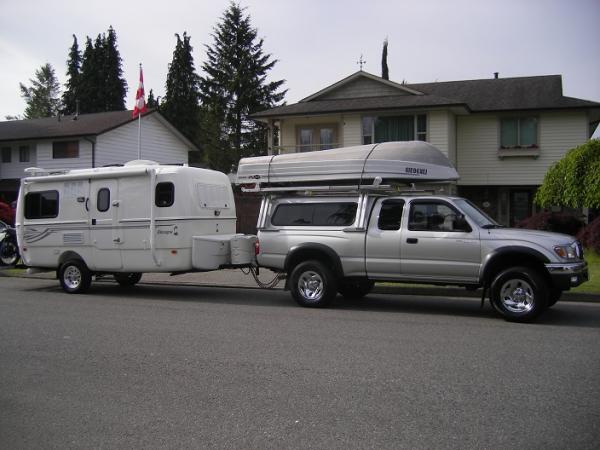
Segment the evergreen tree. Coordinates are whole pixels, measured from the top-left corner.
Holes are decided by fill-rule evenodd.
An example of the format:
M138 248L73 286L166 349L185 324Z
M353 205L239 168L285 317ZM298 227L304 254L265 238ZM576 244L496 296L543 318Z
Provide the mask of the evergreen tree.
M278 61L271 59L271 55L263 52L263 39L257 39L257 30L252 28L250 18L239 5L232 2L224 14L220 23L215 27L213 35L214 42L212 46L207 45L207 62L202 65L206 75L200 80L201 98L203 103L202 128L202 135L214 137L208 142L203 142L210 167L227 172L234 169L241 157L266 154L267 146L267 127L249 119L249 115L258 111L274 107L281 103L287 91L279 91L285 80L267 82L267 74Z
M85 49L83 53L82 60L79 84L79 97L78 99L80 104L79 109L80 113L89 113L101 111L100 104L101 75L101 67L98 53L94 46L91 38L87 36L86 41Z
M199 107L198 102L198 84L199 78L195 71L195 69L190 42L190 38L185 31L182 39L179 34L175 34L177 40L172 62L169 67L166 83L166 99L161 105L161 113L181 132L190 139L196 142Z
M389 71L387 62L388 50L388 41L387 36L383 43L382 58L382 78L386 80L389 80Z
M158 107L158 103L154 96L153 91L154 90L150 89L146 102L147 108L149 109L153 109Z
M127 81L123 78L122 61L117 46L117 39L115 30L110 25L107 36L103 36L101 53L103 56L104 91L102 96L103 102L103 111L112 111L125 110L125 98L127 91Z
M69 52L69 58L67 62L67 75L68 79L65 85L66 89L62 96L63 110L64 114L73 114L76 110L76 101L78 97L81 65L82 56L78 46L77 36L73 35L73 43Z
M110 27L107 34L99 34L93 44L91 38L87 37L86 44L82 59L79 81L79 87L80 113L88 113L121 110L125 110L125 97L127 90L127 83L122 77L122 61L117 46L116 32Z
M26 87L24 84L20 83L21 94L27 104L24 114L25 119L48 117L57 115L60 109L60 86L55 74L55 72L51 64L47 63L35 71L35 79L30 79L31 87Z

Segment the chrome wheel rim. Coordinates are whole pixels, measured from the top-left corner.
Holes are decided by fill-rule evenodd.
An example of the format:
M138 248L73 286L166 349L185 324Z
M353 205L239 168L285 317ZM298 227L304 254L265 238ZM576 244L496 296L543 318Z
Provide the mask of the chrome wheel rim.
M63 279L64 283L68 289L73 290L78 289L82 282L82 274L79 268L75 266L68 266L65 270L63 275Z
M512 279L505 282L502 286L500 292L500 299L504 308L511 312L518 313L525 313L530 311L533 309L535 300L534 291L532 287L527 281L519 279Z
M321 299L323 295L324 289L324 284L320 274L314 271L308 271L302 273L298 280L297 287L301 295L306 299L310 301L317 301Z

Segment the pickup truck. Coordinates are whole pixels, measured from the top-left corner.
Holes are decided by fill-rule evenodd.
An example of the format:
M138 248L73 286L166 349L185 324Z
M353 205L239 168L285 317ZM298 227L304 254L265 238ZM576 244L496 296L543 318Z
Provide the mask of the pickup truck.
M323 307L329 305L338 293L346 297L360 297L369 293L375 282L400 282L462 286L471 289L483 288L482 302L488 293L493 308L508 321L529 322L558 301L562 292L588 280L588 272L581 245L571 236L547 232L504 228L466 199L450 196L364 192L351 193L308 194L303 193L270 195L264 197L258 224L259 249L257 255L258 265L287 274L286 285L296 302L306 307Z

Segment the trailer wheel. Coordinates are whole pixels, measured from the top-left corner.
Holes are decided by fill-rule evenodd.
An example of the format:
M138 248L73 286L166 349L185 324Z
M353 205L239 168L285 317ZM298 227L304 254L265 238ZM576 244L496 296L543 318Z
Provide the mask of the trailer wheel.
M365 296L370 293L374 285L374 282L369 280L363 279L357 280L346 280L342 281L340 287L339 285L338 291L344 298L349 299L359 299Z
M83 293L91 286L92 275L91 273L83 261L79 260L69 260L60 267L58 275L61 286L65 292L72 294Z
M141 279L143 273L137 273L114 273L114 277L118 284L123 287L129 287L133 286L138 283Z
M310 260L298 264L293 270L291 274L290 285L293 298L299 305L307 307L327 307L335 297L337 292L337 282L331 270L319 261Z
M490 299L493 306L506 320L516 322L530 322L545 310L547 306L548 296L548 292L545 281L537 271L528 267L514 267L502 271L494 280L491 287Z

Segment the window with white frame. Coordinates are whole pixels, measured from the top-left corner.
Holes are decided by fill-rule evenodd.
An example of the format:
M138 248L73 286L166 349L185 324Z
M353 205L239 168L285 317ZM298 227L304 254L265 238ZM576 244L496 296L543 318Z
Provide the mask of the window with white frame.
M366 144L386 142L394 141L427 140L427 114L420 114L418 115L384 116L364 116L362 119L362 143Z
M500 145L501 149L526 148L538 148L538 132L537 117L514 117L512 118L501 118L501 140Z
M78 158L79 156L79 141L54 141L53 144L53 159Z
M302 152L320 150L325 150L335 148L339 146L337 140L338 132L338 128L337 124L324 124L322 125L302 125L297 128L297 151Z

